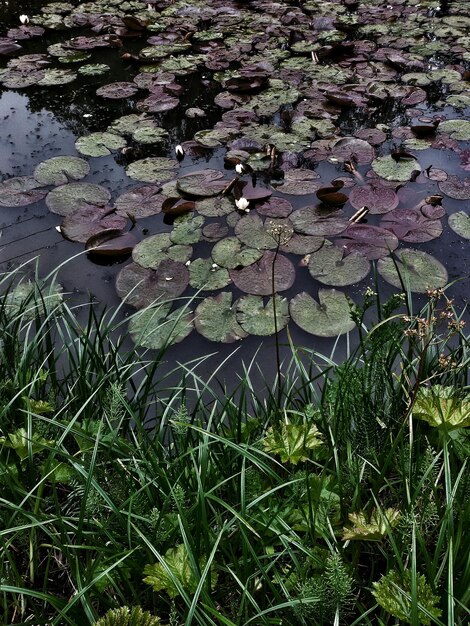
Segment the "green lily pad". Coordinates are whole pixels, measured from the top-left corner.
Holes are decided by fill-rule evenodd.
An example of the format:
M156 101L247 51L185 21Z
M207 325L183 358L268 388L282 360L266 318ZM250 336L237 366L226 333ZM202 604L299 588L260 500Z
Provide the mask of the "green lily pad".
M193 139L199 144L205 147L210 148L220 147L224 145L234 137L240 133L232 128L225 128L221 129L207 129L196 132Z
M144 126L135 131L133 134L133 139L139 143L145 144L150 144L163 143L168 136L168 132L164 128Z
M56 86L71 83L76 79L77 75L74 71L66 69L48 69L50 68L44 70L44 77L36 83L39 86Z
M114 133L120 135L133 135L138 130L143 127L152 127L156 126L155 119L143 113L141 114L131 114L123 116L113 121L107 128L107 132Z
M286 172L283 183L275 188L277 191L285 194L298 195L306 195L315 193L320 188L319 175L312 170L302 169L291 169Z
M325 241L324 237L318 236L302 235L295 232L286 244L279 246L282 252L294 254L305 255L314 252L322 247Z
M197 258L189 266L189 281L191 286L196 289L209 291L219 289L227 286L231 281L229 273L227 269L219 266L213 262L212 258Z
M177 183L177 189L182 193L191 196L204 198L219 195L229 182L223 178L223 173L217 170L209 169L204 170L197 171L178 178Z
M313 278L324 284L339 287L358 283L366 277L370 270L370 264L366 257L359 253L355 252L345 255L345 251L334 245L324 245L321 249L311 254L308 266L309 272Z
M150 307L136 313L132 317L129 323L129 331L132 339L135 344L142 347L159 350L180 342L188 336L194 328L192 312L185 307L181 307L170 313L172 303L166 303L156 307Z
M289 218L294 226L295 231L301 234L317 236L318 237L330 236L342 233L349 226L349 221L344 216L343 212L330 208L326 209L322 209L307 206L293 212Z
M277 325L277 331L281 330L287 325L289 318L289 307L287 299L275 294L276 312L276 318L274 314L273 298L271 296L265 306L261 296L250 295L244 296L237 301L237 320L245 331L250 335L263 336L267 336L275 334ZM275 318L277 323L275 324Z
M224 196L219 197L212 197L197 201L196 206L197 212L206 217L219 217L230 214L235 210L235 206L232 200Z
M237 269L231 270L230 275L235 285L240 289L246 293L254 295L269 295L288 289L294 284L295 278L295 268L289 259L281 254L276 254L271 251L266 251L261 258L255 263L241 269Z
M263 251L251 248L246 246L236 237L228 237L216 243L212 250L212 258L215 263L220 266L229 269L234 269L241 266L245 267L254 263L260 259L263 255Z
M276 227L280 227L285 234L281 243L286 243L291 237L293 233L293 228L291 222L287 219L276 219L268 218L263 222L261 218L255 213L251 213L241 218L235 226L235 234L247 247L263 250L275 249L279 245L279 240L276 236Z
M38 189L40 185L33 176L21 176L4 180L0 184L0 207L20 207L32 204L42 199L46 196L47 192L42 189Z
M129 177L139 181L151 183L162 183L168 181L175 176L178 165L178 162L172 159L161 157L149 157L134 162L127 167L126 172Z
M124 267L119 273L116 280L116 288L118 295L130 305L139 309L154 305L158 302L171 301L183 294L189 282L189 274L185 264L168 259L164 259L159 265L157 270L142 267L136 263L132 263Z
M84 76L99 76L104 74L110 71L110 66L106 64L98 63L96 64L87 64L82 66L78 69L78 73Z
M88 175L90 168L88 162L80 158L72 156L57 156L49 159L39 164L34 171L34 177L41 185L60 185L68 183L71 180L79 180Z
M385 156L379 157L372 162L372 169L381 177L387 180L402 182L406 182L410 180L415 172L421 172L421 165L414 159L409 159L401 158L396 160L390 154Z
M156 269L163 260L167 258L177 262L185 263L191 258L193 251L192 247L187 245L176 245L172 244L169 233L162 233L147 238L140 242L134 249L132 255L134 262L146 268Z
M168 197L160 193L162 187L155 185L146 185L133 188L122 194L117 198L115 203L116 213L120 215L132 218L139 219L159 214L162 210L163 203Z
M69 53L64 56L59 56L58 61L63 64L76 63L82 62L91 58L91 53L83 51L68 50Z
M193 217L181 216L175 220L175 225L173 230L170 234L170 239L174 244L189 245L197 243L201 239L202 231L202 227L204 223L204 217L200 216Z
M235 307L232 303L232 294L228 292L223 292L213 297L205 298L196 308L194 321L196 329L202 336L211 341L226 343L231 343L247 336L247 334L240 325L237 320Z
M454 94L447 97L446 102L449 105L457 109L465 109L470 106L470 96L463 94Z
M109 202L111 195L107 189L100 185L88 183L70 183L55 188L46 195L46 204L51 212L64 216L68 215L84 205L93 205L97 207L103 207Z
M96 132L89 135L80 137L75 141L75 146L78 152L85 155L95 157L106 156L110 154L112 150L118 150L124 148L127 144L126 139L114 133L102 132Z
M316 302L310 295L305 292L298 294L291 300L289 308L291 316L295 323L305 331L311 334L323 337L335 337L350 331L355 327L355 323L351 319L349 303L344 293L333 289L320 289L318 293L319 303Z
M406 288L409 288L412 292L424 293L429 289L441 288L445 286L448 280L447 270L439 261L432 256L422 251L410 249L402 249L394 254L395 258L388 257L378 261L378 271L385 280L394 286L400 289L402 288L401 278Z
M446 120L441 122L438 129L441 134L443 132L449 134L451 138L457 140L466 141L470 140L470 121L462 119L456 119L452 120Z
M465 239L470 240L470 216L464 211L459 211L449 216L448 221L449 227L456 233L461 237Z
M126 99L131 97L136 94L139 88L135 83L129 82L115 82L101 87L96 90L96 95L108 99Z

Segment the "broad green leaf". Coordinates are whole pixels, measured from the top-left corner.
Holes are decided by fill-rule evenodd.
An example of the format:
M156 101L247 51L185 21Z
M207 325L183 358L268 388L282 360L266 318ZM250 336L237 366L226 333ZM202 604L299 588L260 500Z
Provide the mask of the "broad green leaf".
M280 456L282 462L289 462L295 465L310 458L312 450L316 449L323 445L320 432L315 425L299 424L293 424L286 420L278 427L270 427L267 432L266 436L262 443L265 449L269 452Z
M431 426L448 430L470 426L470 394L461 395L455 387L436 384L429 387L420 387L415 400L412 411L413 417L420 419L429 423Z
M343 535L343 540L380 541L387 533L390 528L396 526L400 519L401 515L397 509L392 508L388 508L384 511L374 510L369 518L363 511L356 513L352 513L348 515L349 521L353 524L352 528L344 528Z

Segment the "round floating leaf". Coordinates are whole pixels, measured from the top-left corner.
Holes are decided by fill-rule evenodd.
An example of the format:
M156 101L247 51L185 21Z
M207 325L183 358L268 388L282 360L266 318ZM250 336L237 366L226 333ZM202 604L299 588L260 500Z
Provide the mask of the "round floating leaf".
M390 155L379 157L372 162L372 168L375 173L386 180L393 181L406 182L410 180L415 173L421 171L421 167L417 161L413 158L394 158Z
M312 170L300 169L291 169L286 172L283 183L277 187L277 191L285 194L298 195L306 195L315 193L320 186L318 179L320 178L318 174Z
M273 282L272 280L274 268L274 291L279 292L290 288L293 284L295 280L295 269L292 263L284 256L267 250L257 262L249 266L239 270L235 269L230 272L231 279L237 287L246 293L257 295L271 295L273 292Z
M209 291L219 289L228 285L231 281L229 273L227 269L218 266L213 262L212 258L202 259L204 258L198 258L191 263L189 267L190 285L196 289Z
M70 183L57 187L49 192L46 198L46 204L51 212L64 216L68 215L85 205L93 205L97 207L102 207L106 205L110 199L111 195L107 189L99 185L88 183Z
M281 330L287 325L289 318L289 308L287 299L275 294L276 310L276 317L274 317L274 311L273 300L272 296L264 306L262 296L248 295L241 298L237 301L237 319L243 329L249 334L259 336L267 336L275 334L277 325L277 331ZM275 318L277 323L275 324Z
M277 197L272 197L268 199L257 205L257 212L259 215L276 218L283 218L287 217L291 214L293 209L292 204L288 200Z
M454 199L461 200L470 200L470 180L466 179L461 179L456 176L449 176L447 180L439 182L438 186L441 192L450 197Z
M111 228L104 230L93 235L86 242L85 248L90 254L94 256L118 258L129 255L137 243L137 239L132 233L128 232L124 233L118 229Z
M250 213L239 220L235 226L235 235L245 244L249 247L261 250L265 250L274 249L278 246L279 240L275 235L273 227L281 227L286 236L283 239L283 243L287 243L293 233L292 223L287 219L276 219L268 218L263 222L259 216L254 213Z
M343 212L330 209L321 209L314 207L305 207L291 213L290 219L297 233L318 236L329 236L338 234L344 231L348 227L349 222L344 216Z
M339 239L335 240L336 245L345 249L347 253L358 252L371 261L388 256L391 252L397 248L399 244L398 239L395 234L386 229L366 224L351 224Z
M71 180L79 180L88 175L90 168L88 162L80 158L72 156L57 156L49 159L39 164L34 171L34 177L41 185L60 185L65 184Z
M66 84L73 82L76 78L77 74L71 70L51 69L45 69L43 78L37 82L37 86L54 86Z
M212 250L212 259L217 265L229 269L233 269L241 267L245 267L254 263L260 259L263 255L263 251L247 247L236 237L227 237L216 244Z
M217 170L209 169L197 171L178 178L177 184L177 188L181 193L195 197L200 197L204 198L218 195L225 188L228 183L223 177L223 173Z
M110 154L112 150L118 150L124 148L127 144L126 139L114 133L102 132L96 132L89 135L80 137L79 137L75 143L76 149L82 154L94 157L106 156Z
M105 64L87 64L82 66L78 69L78 73L84 76L97 76L102 75L110 71L110 66Z
M189 282L189 273L184 263L176 262L170 259L164 259L159 265L157 270L142 267L136 263L132 263L124 267L119 273L116 280L117 294L129 304L136 308L143 308L151 305L158 301L170 301L180 296L185 290Z
M311 254L308 266L309 272L313 278L324 284L337 287L355 284L359 282L365 278L369 272L370 268L370 264L366 257L357 252L352 252L345 257L345 251L334 245L326 245L317 251Z
M188 218L184 216L176 219L173 231L170 234L171 243L186 245L194 244L200 241L202 233L202 227L204 223L204 218L201 216L197 216L193 218Z
M176 197L170 197L166 198L162 205L162 209L165 214L169 215L174 217L184 215L188 213L193 212L195 208L195 202L193 201L183 199L178 196Z
M130 114L121 117L115 120L108 126L107 131L120 135L131 135L139 129L143 127L156 127L156 122L152 117L145 114Z
M248 336L237 321L235 308L232 304L232 294L227 292L222 292L216 296L207 298L199 304L195 312L195 326L197 331L203 336L211 341L226 343L230 343Z
M369 214L383 214L396 208L399 203L399 198L393 189L376 184L367 184L369 185L357 186L352 189L349 195L349 202L355 209L359 209L365 206L369 209Z
M255 201L266 200L272 196L272 191L266 188L259 185L254 186L250 183L237 183L241 191L240 195L246 198L247 200L257 202Z
M163 143L167 137L168 133L165 129L157 127L151 127L143 126L135 131L133 134L133 139L139 143L141 143L145 145L150 144Z
M150 307L136 313L132 317L129 323L129 331L132 339L135 344L142 347L159 350L167 347L172 344L179 343L189 335L193 329L194 325L192 312L188 311L186 307L181 307L170 313L171 303L166 303L156 307Z
M40 185L33 176L21 176L4 180L0 184L0 207L20 207L32 204L42 199L46 196L47 192L38 188Z
M453 214L449 216L448 221L449 227L460 236L465 239L470 240L470 216L464 211L453 213Z
M441 122L439 126L439 132L448 133L452 139L464 141L470 140L470 121L462 119L455 119L453 120L446 120Z
M298 294L291 300L289 308L291 316L295 323L305 331L311 334L323 337L335 337L350 331L356 326L351 318L349 304L345 294L334 289L320 289L318 293L319 303L316 302L310 295L305 292Z
M445 286L448 279L448 275L444 266L436 259L432 256L422 251L410 249L402 249L395 253L395 258L387 258L379 260L378 265L378 271L387 282L400 289L402 288L401 278L406 288L409 288L412 292L424 293L429 289L441 288Z
M196 210L202 215L206 217L219 217L230 214L235 210L235 206L232 200L224 196L222 197L213 197L198 201L196 204Z
M335 142L331 150L332 155L340 161L345 161L350 160L361 165L372 162L375 156L375 150L367 141L354 137L345 137Z
M101 87L96 90L96 95L109 99L126 99L131 97L136 94L139 88L135 83L127 82L116 82Z
M131 218L139 219L159 214L162 210L163 203L168 198L160 193L162 187L155 185L142 186L136 187L122 194L117 198L115 203L116 213L123 216L127 216Z
M116 229L120 231L126 226L127 222L126 218L113 214L113 210L108 207L86 206L79 206L81 207L69 214L62 220L61 227L61 232L65 238L74 241L85 243L92 236L106 229Z
M137 244L133 251L132 255L134 262L146 268L156 269L163 260L167 258L177 262L185 263L191 258L193 250L191 246L177 245L172 244L169 233L162 233L147 238Z
M216 242L228 236L229 230L228 226L219 222L215 222L208 224L204 227L202 232L204 240L211 242Z
M145 99L137 102L136 109L142 111L149 113L157 113L174 109L180 104L178 98L172 96L162 91L161 93L151 93L151 95Z
M441 235L443 229L440 220L434 220L426 218L421 212L411 209L400 209L396 208L385 216L381 222L381 226L391 231L401 240L411 243L421 243L433 240Z
M315 251L322 247L325 241L324 237L318 237L307 235L301 235L297 233L294 233L287 243L280 246L280 250L283 252L288 253L304 255Z
M160 183L168 181L175 175L178 164L175 160L163 157L149 157L134 162L127 167L126 172L129 177L139 181L151 183Z

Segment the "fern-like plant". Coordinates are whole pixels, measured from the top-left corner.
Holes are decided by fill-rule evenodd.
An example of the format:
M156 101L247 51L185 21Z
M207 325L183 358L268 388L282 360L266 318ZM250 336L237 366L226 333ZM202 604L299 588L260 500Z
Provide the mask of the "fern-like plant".
M160 626L161 624L160 618L152 615L147 611L144 611L139 605L131 608L125 606L117 609L111 609L102 617L96 622L94 626Z

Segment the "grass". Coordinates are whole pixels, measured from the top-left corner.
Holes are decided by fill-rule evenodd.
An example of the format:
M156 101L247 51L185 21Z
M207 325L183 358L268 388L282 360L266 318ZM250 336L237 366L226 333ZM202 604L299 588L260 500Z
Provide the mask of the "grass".
M124 330L117 311L98 312L93 306L74 308L48 284L24 283L21 293L10 285L12 276L6 276L0 308L0 623L66 626L133 624L139 626L161 623L171 626L372 625L408 624L467 625L470 596L469 532L470 502L469 452L468 340L460 319L443 292L432 292L424 309L417 314L396 312L403 301L397 297L385 303L369 290L362 308L351 311L360 329L358 347L342 364L295 345L278 387L259 396L250 382L259 365L253 360L236 390L221 390L214 375L209 384L198 376L196 363L185 365L180 383L171 387L158 377L163 353L123 351Z

